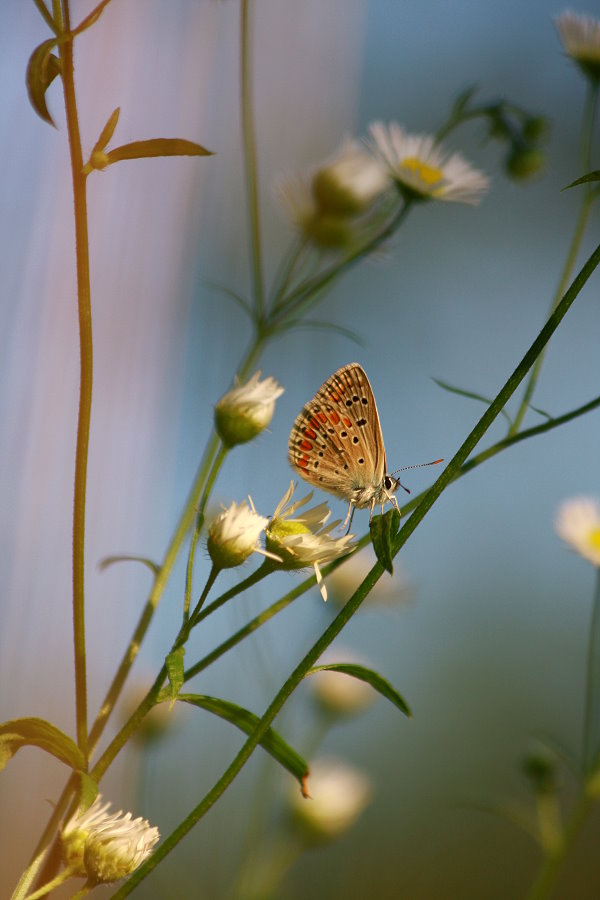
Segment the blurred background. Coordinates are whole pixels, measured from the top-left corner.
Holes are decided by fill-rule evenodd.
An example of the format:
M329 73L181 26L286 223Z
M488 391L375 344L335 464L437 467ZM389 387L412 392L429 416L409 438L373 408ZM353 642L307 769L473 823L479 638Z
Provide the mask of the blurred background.
M398 120L410 131L435 132L459 91L476 83L482 101L504 96L553 121L546 172L532 183L516 184L504 178L500 148L484 144L482 124L459 130L449 143L492 177L492 189L479 209L437 203L416 209L383 257L362 264L334 287L315 316L359 332L361 346L331 331L296 331L267 347L259 367L286 387L269 431L230 456L215 487L214 506L251 495L258 511L268 516L288 486L287 435L298 411L336 367L357 359L367 371L376 394L390 468L453 455L484 406L441 390L432 378L494 396L544 322L571 238L579 197L560 189L580 175L579 136L586 84L562 51L551 18L562 10L546 0L524 4L484 2L399 4L393 0L256 0L254 19L255 105L266 272L270 279L293 234L273 188L281 174L305 171L333 152L346 134L363 135L373 119ZM573 494L598 494L598 412L502 453L447 489L404 548L385 603L371 602L353 619L339 643L390 679L413 707L411 722L383 700L328 732L319 747L368 773L373 799L354 827L337 842L312 849L290 868L275 897L507 898L524 896L540 857L530 837L480 806L532 801L519 764L538 737L551 735L576 755L580 749L585 660L594 568L565 550L552 529L556 506ZM157 136L183 136L216 151L214 158L125 162L89 179L95 373L87 522L87 623L90 718L97 710L145 601L151 578L143 567L125 563L100 573L97 562L115 552L161 559L199 463L217 398L225 391L250 337L246 318L214 283L248 296L250 287L239 115L239 4L233 0L115 1L76 45L76 74L84 150L91 148L113 108L122 107L114 144ZM57 83L47 94L57 131L37 118L28 102L23 76L31 51L49 35L33 3L7 0L0 5L1 77L0 478L3 513L0 546L0 719L39 715L74 734L70 582L72 491L78 382L78 356L71 191L63 108ZM237 873L250 860L269 857L271 827L281 830L284 781L258 751L228 793L138 891L140 898L241 897ZM166 836L211 787L242 744L241 734L198 710L177 711L169 737L142 750L128 747L102 787L107 800L148 818ZM194 689L244 704L259 714L338 610L314 589L194 682ZM24 749L0 775L0 894L10 895L65 780L60 766L35 749ZM593 276L552 341L534 404L558 415L595 397L600 383L598 276ZM298 576L281 574L223 608L192 638L185 661L192 663L297 582ZM132 687L148 684L167 652L181 617L184 570L179 562L132 675ZM596 815L566 865L555 896L583 900L600 896ZM307 683L293 696L275 726L301 753L310 751L316 721ZM418 494L437 474L425 469L406 473L405 483ZM596 209L577 269L598 241ZM205 551L199 553L195 585L201 586L210 566ZM79 21L94 4L73 0L73 20ZM484 439L486 445L504 434L500 419ZM356 513L354 531L367 530L367 512ZM564 774L564 797L573 797L574 782ZM345 514L344 505L332 499L335 516Z

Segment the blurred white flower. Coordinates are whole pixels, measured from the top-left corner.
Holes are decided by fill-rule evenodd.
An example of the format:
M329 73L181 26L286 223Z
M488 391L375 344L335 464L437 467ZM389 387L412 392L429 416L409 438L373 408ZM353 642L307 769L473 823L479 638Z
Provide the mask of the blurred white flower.
M271 421L274 413L276 399L285 391L271 376L260 381L260 369L244 384L238 384L224 395L218 402L215 408L215 423L218 434L225 444L230 447L251 440L267 427Z
M312 841L325 841L335 839L351 828L370 801L372 794L371 782L365 774L344 762L331 758L324 758L312 764L307 782L308 797L304 798L295 785L289 794L290 807L296 821L303 826L305 835Z
M555 18L555 24L566 53L576 62L587 76L596 81L600 80L600 20L568 10Z
M450 153L437 144L433 136L408 134L398 123L392 122L388 125L376 121L369 126L371 140L367 143L375 157L385 163L391 176L407 197L421 200L434 199L459 202L476 205L489 186L489 178L475 169L458 153Z
M76 812L62 829L61 840L65 864L75 875L86 876L92 882L112 882L127 876L137 869L148 856L159 839L158 828L150 826L147 820L141 818L133 819L131 813L109 813L110 802L102 804L102 796L98 795L88 810Z
M600 568L600 503L595 499L588 497L576 497L562 503L558 510L555 522L555 527L558 534L569 546L585 559Z
M319 705L329 714L342 716L359 714L374 702L378 696L376 691L367 683L350 675L341 672L325 670L311 674L309 681L315 698ZM373 668L365 661L360 659L350 651L341 648L333 650L329 648L317 662L316 666L338 663L345 663L362 665L368 668Z
M213 564L222 569L240 565L255 551L262 553L262 549L258 545L259 538L269 521L266 517L260 516L244 501L238 505L234 502L213 520L209 527L208 533L207 548Z
M340 216L355 216L366 212L384 191L391 187L392 181L386 167L367 152L357 140L346 140L329 162L319 167L312 178L312 193L318 208L324 213Z
M294 513L312 499L312 492L304 498L293 503L290 502L295 489L293 480L289 488L277 507L266 530L266 546L268 551L279 557L284 568L293 569L313 566L317 580L323 599L327 601L327 593L318 564L325 564L351 551L355 547L352 534L335 538L330 534L340 523L339 519L327 525L325 525L331 514L326 501L293 518Z
M328 582L333 602L341 606L345 604L373 567L377 559L371 545L351 556L333 572L328 577ZM386 573L380 578L363 603L361 609L372 604L384 606L404 605L410 601L413 595L413 589L397 561L395 559L393 576Z

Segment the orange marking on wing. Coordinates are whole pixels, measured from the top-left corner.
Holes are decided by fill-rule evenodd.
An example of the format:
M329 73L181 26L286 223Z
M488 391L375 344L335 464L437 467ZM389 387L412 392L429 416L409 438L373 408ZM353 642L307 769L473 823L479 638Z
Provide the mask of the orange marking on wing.
M299 445L300 448L305 451L310 451L312 450L312 446L311 442L307 440L303 440Z
M347 428L351 427L351 421L350 419L346 417L342 417L342 421L343 423Z
M305 428L304 430L304 434L307 438L314 439L317 437L316 431L315 431L311 428Z
M315 417L311 418L311 419L309 423L312 428L316 430L318 430L320 426L320 424L319 420Z
M340 422L340 418L337 412L333 411L332 410L329 417L332 424L336 425Z
M319 420L324 423L327 422L327 415L323 412L319 412L317 415Z
M308 458L306 457L302 457L297 460L297 464L299 467L306 468L308 465Z
M340 395L340 394L335 391L331 390L330 397L332 401L336 403L340 403L342 399Z

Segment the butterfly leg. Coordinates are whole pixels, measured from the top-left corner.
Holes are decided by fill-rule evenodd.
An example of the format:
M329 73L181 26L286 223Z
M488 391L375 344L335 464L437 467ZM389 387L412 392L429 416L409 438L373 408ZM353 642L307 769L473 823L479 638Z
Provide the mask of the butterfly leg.
M347 534L349 533L354 513L355 507L351 501L349 504L347 515L342 527L345 527L348 522L348 527L346 533Z

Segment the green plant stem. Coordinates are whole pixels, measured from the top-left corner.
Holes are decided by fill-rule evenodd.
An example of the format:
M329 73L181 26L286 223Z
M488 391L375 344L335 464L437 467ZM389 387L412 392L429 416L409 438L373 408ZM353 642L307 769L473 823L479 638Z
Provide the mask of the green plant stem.
M38 900L46 895L73 876L74 872L73 869L65 868L51 881L44 885L39 889L30 894L28 894L26 900Z
M596 582L588 640L588 647L586 667L586 682L585 705L583 736L583 772L585 776L590 775L594 768L600 751L600 739L598 713L600 698L600 566L596 572Z
M75 466L73 521L73 631L74 644L77 742L86 762L88 755L86 661L85 632L84 560L87 471L92 399L93 365L93 349L87 213L86 178L83 172L83 162L74 81L73 45L71 40L59 42L59 47L71 165L74 206L80 353L80 387ZM70 31L69 0L63 0L63 14L65 31Z
M343 259L333 264L327 269L297 286L280 303L271 318L271 325L281 325L289 318L297 315L305 310L308 304L334 280L364 257L378 248L400 227L414 204L410 201L404 201L398 211L391 218L386 225L369 240Z
M57 35L59 34L59 29L56 23L46 7L43 0L32 0L40 13L44 19L49 28Z
M72 32L71 36L74 37L93 25L98 19L106 7L112 0L102 0L82 21Z
M262 321L264 316L264 289L262 269L262 256L258 188L258 180L254 123L251 45L251 0L241 0L240 15L240 75L241 113L247 205L249 221L250 251L252 268L253 297L255 314L257 321Z
M208 475L196 516L195 525L190 544L186 569L186 576L184 598L184 623L188 620L190 607L195 553L203 524L206 504L216 478L228 452L228 448L221 444Z
M546 855L533 884L527 895L527 900L546 900L551 896L560 867L589 815L594 803L595 798L584 789L566 825L562 840L553 851Z
M127 896L179 842L215 803L241 770L289 697L311 668L355 613L383 573L384 567L378 561L334 620L301 661L279 691L256 727L230 765L214 786L203 799L146 861L114 895L115 900ZM396 555L439 496L453 479L483 435L506 404L533 364L536 358L559 325L581 289L600 261L599 245L584 266L531 346L472 431L455 454L448 466L426 494L396 537L393 550Z
M225 604L229 600L250 588L270 574L275 568L272 562L268 558L263 561L261 566L252 573L245 579L227 591L215 600L204 609L200 609L200 605L197 605L198 612L193 615L193 628L197 625L204 619Z
M581 245L594 198L594 193L590 185L585 185L583 189L583 195L577 220L561 276L550 309L550 315L554 312L563 295L572 273ZM581 155L584 174L590 170L591 151L593 134L593 125L597 100L598 86L589 84L582 125L582 144ZM532 368L519 406L513 422L508 431L508 435L512 436L518 432L527 411L537 383L546 352L546 347L536 360Z

